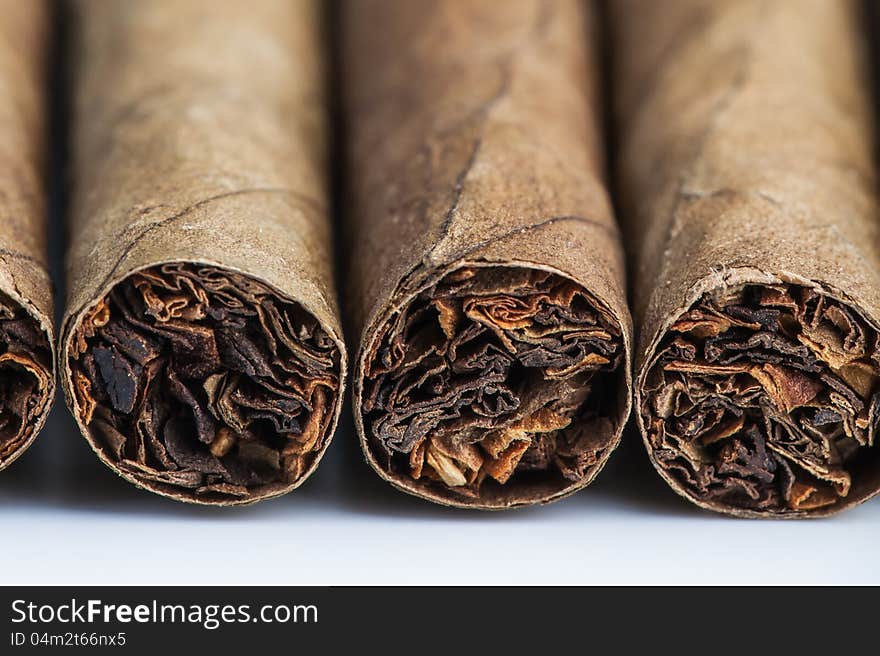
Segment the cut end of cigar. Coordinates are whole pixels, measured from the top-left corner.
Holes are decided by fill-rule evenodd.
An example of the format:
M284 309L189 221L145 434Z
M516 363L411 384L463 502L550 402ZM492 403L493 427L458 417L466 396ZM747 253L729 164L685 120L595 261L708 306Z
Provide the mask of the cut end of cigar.
M30 445L45 420L54 394L54 376L52 371L51 338L30 313L12 298L0 293L0 471L9 465Z
M342 367L340 349L317 319L295 302L281 296L266 285L244 275L217 267L175 262L135 272L118 283L72 327L67 346L68 385L87 438L105 462L128 479L154 492L185 501L210 504L248 503L287 492L303 480L327 446L338 409Z
M621 330L610 314L588 291L568 278L542 270L516 266L462 266L422 291L380 325L373 340L366 347L362 362L362 390L358 403L371 460L384 476L407 491L438 502L462 506L501 508L555 499L588 483L603 465L617 441L620 419L614 415L624 354Z
M790 284L768 285L747 284L706 294L675 321L661 338L641 384L641 417L654 464L676 489L703 507L741 515L826 515L863 500L876 493L880 471L880 449L875 448L880 398L880 346L877 331L856 308L812 287Z

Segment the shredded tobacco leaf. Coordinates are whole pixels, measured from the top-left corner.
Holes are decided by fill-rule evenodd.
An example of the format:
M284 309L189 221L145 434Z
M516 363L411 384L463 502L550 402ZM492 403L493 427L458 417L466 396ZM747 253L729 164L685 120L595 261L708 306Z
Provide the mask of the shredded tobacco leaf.
M600 462L614 428L606 413L615 387L608 379L621 363L621 334L612 319L581 286L559 275L522 267L465 267L454 270L383 324L367 355L362 410L374 452L386 466L464 497L478 498L484 481L511 486L523 477L554 476L565 482L582 480Z
M51 350L48 337L33 318L13 300L0 294L0 469L10 462L31 438L38 422L50 401L50 391L52 387Z
M814 510L838 503L851 492L854 468L868 456L874 443L878 414L880 362L877 333L856 310L814 289L795 285L762 286L752 285L704 296L695 306L677 320L664 337L648 375L641 411L658 464L698 500L738 508L782 513Z
M338 397L340 350L312 316L296 303L283 299L267 286L240 274L208 266L174 263L139 271L118 284L86 314L74 334L70 364L80 418L105 456L121 470L151 489L205 501L249 500L286 489L305 473L324 446Z

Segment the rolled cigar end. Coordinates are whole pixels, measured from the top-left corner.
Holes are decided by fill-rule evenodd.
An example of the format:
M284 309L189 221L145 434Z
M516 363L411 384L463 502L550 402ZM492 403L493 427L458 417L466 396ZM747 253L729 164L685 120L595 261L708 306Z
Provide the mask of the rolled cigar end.
M95 303L78 314L68 328L64 348L67 392L81 429L100 458L127 480L159 494L190 502L226 505L248 503L289 492L312 472L326 447L338 418L342 363L341 342L303 306L262 282L233 270L192 262L176 262L140 269L123 278Z
M678 492L705 508L746 516L787 516L826 515L869 498L880 489L880 450L874 447L880 397L880 347L877 329L853 303L821 285L778 281L761 283L750 281L711 289L665 326L655 341L639 381L637 404L645 440L657 469Z
M47 262L44 154L46 147L46 55L50 48L50 3L38 1L21 3L13 0L0 0L0 126L0 290L0 470L6 468L22 454L33 441L44 424L55 395L53 297Z
M30 311L29 306L0 291L0 470L4 469L22 454L33 441L44 423L54 397L55 386L53 373L52 338L47 320Z
M463 507L500 508L552 500L587 485L602 467L620 438L618 399L625 359L622 330L614 314L581 285L566 276L539 268L473 262L454 265L428 285L405 297L380 322L362 351L355 390L359 421L369 460L384 478L405 490L441 503Z
M332 252L324 170L327 156L321 3L272 0L207 6L198 0L169 2L79 2L74 5L71 153L76 174L71 196L68 301L60 352L67 400L86 439L105 463L135 485L180 501L221 505L250 503L292 491L317 467L338 419L346 366L331 264Z

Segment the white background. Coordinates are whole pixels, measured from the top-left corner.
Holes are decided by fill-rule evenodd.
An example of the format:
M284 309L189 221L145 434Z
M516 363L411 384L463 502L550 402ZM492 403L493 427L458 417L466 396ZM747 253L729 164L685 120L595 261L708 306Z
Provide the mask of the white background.
M673 494L652 470L637 436L631 432L594 485L579 494L550 506L497 513L445 509L397 492L378 479L363 461L347 416L319 470L301 488L284 497L246 508L224 509L191 507L133 488L96 460L58 400L47 427L29 451L0 475L0 582L8 584L477 584L704 583L880 583L880 498L832 519L805 521L733 520L697 510Z

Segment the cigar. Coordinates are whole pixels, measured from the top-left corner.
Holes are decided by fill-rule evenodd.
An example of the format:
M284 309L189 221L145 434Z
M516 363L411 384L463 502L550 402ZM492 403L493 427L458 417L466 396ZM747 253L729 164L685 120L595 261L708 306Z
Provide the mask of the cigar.
M628 375L631 324L626 306L623 255L604 179L593 16L584 4L568 0L495 2L359 0L343 5L341 32L351 209L347 220L348 306L360 349L355 367L353 400L356 426L366 458L380 476L403 491L450 506L498 509L556 500L590 484L617 444L629 410Z
M872 126L859 13L856 2L817 0L621 1L610 3L623 224L633 254L634 316L638 328L635 401L638 422L653 464L676 492L703 508L745 517L796 517L828 515L867 500L880 489L880 453L877 449L880 285Z
M49 25L48 5L41 1L27 2L0 0L0 123L0 471L18 458L33 441L45 422L55 391L52 313L53 305L47 260L45 188L44 176L46 65Z
M69 295L62 336L63 385L80 429L101 460L133 484L174 499L203 504L243 504L283 494L297 487L316 468L337 423L346 368L331 270L330 226L327 212L324 86L320 8L317 2L270 0L228 3L93 0L76 3L74 154L76 175L68 265Z

